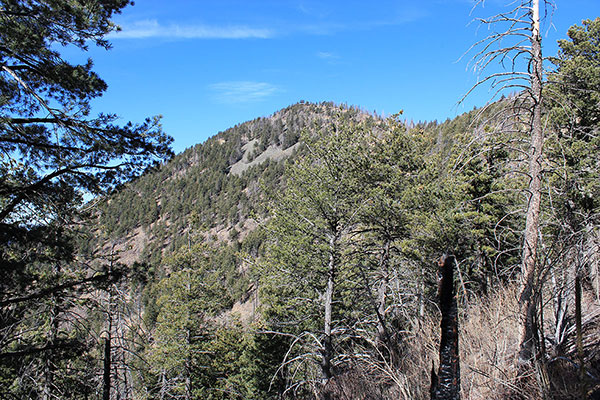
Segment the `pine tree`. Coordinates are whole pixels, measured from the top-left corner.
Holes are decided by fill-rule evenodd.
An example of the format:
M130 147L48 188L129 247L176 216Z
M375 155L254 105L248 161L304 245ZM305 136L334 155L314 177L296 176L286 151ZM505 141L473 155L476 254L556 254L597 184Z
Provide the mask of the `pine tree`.
M85 194L100 194L112 189L125 180L140 173L157 161L170 157L170 138L162 132L158 118L151 118L140 124L115 125L116 115L106 114L91 117L90 101L103 93L108 85L92 70L92 61L80 65L72 64L61 56L60 47L73 46L85 51L90 43L109 49L105 36L117 28L110 19L131 2L124 0L72 1L66 2L45 0L33 1L7 0L0 3L0 136L0 328L5 334L0 342L0 355L4 366L24 360L25 355L41 362L51 356L55 365L68 363L74 352L86 350L85 334L76 330L69 332L68 326L82 327L72 320L81 291L99 282L116 278L117 272L93 271L75 263L74 253L78 224L82 221L81 206ZM48 377L43 396L67 396L67 389L50 377L52 368L46 368L43 374ZM40 330L37 321L47 320L49 325ZM17 382L21 376L17 372L13 377Z
M346 121L338 125L331 125L313 137L304 136L306 156L287 169L286 190L275 202L273 210L274 218L269 228L270 238L269 260L261 290L262 295L268 306L266 318L273 328L296 338L293 344L304 348L308 355L297 362L307 365L305 380L312 384L321 397L329 398L327 384L336 374L339 353L337 341L344 325L344 305L349 300L341 297L356 273L347 253L349 248L348 241L353 230L357 226L359 213L363 205L356 189L355 178L352 173L364 130ZM284 363L294 362L287 358Z

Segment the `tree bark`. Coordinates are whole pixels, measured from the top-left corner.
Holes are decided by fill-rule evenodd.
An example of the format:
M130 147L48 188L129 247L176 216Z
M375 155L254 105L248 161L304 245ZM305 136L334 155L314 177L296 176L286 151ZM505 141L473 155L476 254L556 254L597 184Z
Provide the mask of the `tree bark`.
M42 397L43 400L50 400L58 394L54 393L54 382L55 368L53 364L54 354L54 350L52 347L57 343L59 326L58 314L60 313L58 304L60 300L53 295L50 298L51 305L48 338L48 342L50 346L49 350L44 353L44 381ZM54 274L58 275L61 269L60 264L54 266Z
M378 321L377 328L378 340L385 342L388 346L391 345L389 335L385 323L387 288L389 281L389 270L388 272L389 256L390 241L388 238L384 245L380 261L380 265L381 281L378 289L377 312Z
M520 333L519 341L520 345L518 359L520 365L530 364L534 354L534 319L536 312L536 293L535 283L541 196L542 160L542 154L544 138L542 126L542 83L543 75L541 39L539 28L539 0L532 0L532 32L530 37L532 54L530 61L531 87L531 94L533 102L531 126L531 146L529 156L529 164L528 173L530 178L529 187L529 194L524 235L522 259L522 276L519 300Z
M167 389L168 391L166 377L166 372L163 367L160 374L161 378L161 384L160 388L159 397L160 400L164 400L166 397Z
M103 383L103 395L102 400L110 400L111 376L111 343L110 332L104 340L104 348Z
M458 348L459 343L458 322L458 313L457 300L454 285L454 256L443 256L438 263L441 275L441 280L439 290L439 300L442 317L441 322L440 363L437 376L432 372L432 379L438 382L432 382L431 388L432 400L460 400L460 366Z
M110 400L111 386L112 385L111 378L111 369L113 365L111 357L112 353L112 337L114 308L113 299L113 285L110 284L107 291L108 300L107 309L107 324L106 335L104 339L104 352L103 375L103 393L102 400ZM109 274L111 274L113 270L113 263L115 258L114 251L114 242L111 251L109 269Z
M54 376L54 368L52 364L52 360L54 352L51 346L48 351L44 353L44 368L43 381L44 381L42 393L42 400L51 400L53 396ZM49 344L55 345L58 328L56 310L56 305L53 305L50 314L51 321L50 321ZM53 299L54 302L58 300Z
M581 306L582 298L582 290L580 276L579 272L578 272L575 279L575 309L576 331L576 338L577 356L579 364L579 377L580 395L582 400L587 399L586 381L586 377L584 361L583 337L582 328L582 310Z
M333 298L337 260L336 250L337 239L335 235L331 235L329 242L329 258L327 276L327 283L324 301L324 335L321 353L322 353L321 365L322 383L321 399L328 400L330 396L327 385L333 375L331 365L331 360L333 355L332 336L331 334L332 318Z

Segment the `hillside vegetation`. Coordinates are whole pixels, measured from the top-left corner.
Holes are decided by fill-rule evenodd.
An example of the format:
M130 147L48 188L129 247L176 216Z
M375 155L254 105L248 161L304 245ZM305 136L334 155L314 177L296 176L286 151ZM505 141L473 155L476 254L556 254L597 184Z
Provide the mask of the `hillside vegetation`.
M521 99L517 96L442 123L408 124L399 116L385 120L342 105L300 103L267 117L238 125L181 154L118 191L99 206L101 226L106 227L95 243L108 243L115 260L128 264L129 277L115 285L114 291L128 293L116 320L128 321L125 328L115 328L126 344L137 334L135 354L148 364L125 355L119 360L130 391L152 397L161 393L192 398L310 398L315 391L327 390L332 398L427 398L431 365L437 363L436 258L450 251L457 257L459 273L457 280L461 323L462 390L467 399L500 397L514 387L536 399L546 389L556 398L567 398L580 387L576 380L552 380L545 389L538 381L518 381L513 357L519 346L516 283L519 277L520 235L524 225L524 163L518 147L527 143L517 113ZM556 209L573 195L559 178L548 187L553 193L544 209L545 277L540 277L541 319L548 376L578 375L569 362L577 359L572 315L575 271L570 257L585 257L587 263L577 269L584 280L587 369L595 375L598 319L596 230L581 231L579 251L562 236L571 216ZM595 206L577 211L590 224L596 214ZM549 166L560 164L549 157Z
M90 65L72 65L62 59L54 44L109 47L104 37L117 28L110 20L128 1L10 1L0 8L0 98L0 399L323 399L448 399L563 399L600 399L600 18L572 27L552 61L554 68L542 85L542 72L535 77L537 84L445 122L406 123L401 113L384 118L344 104L299 102L269 116L239 124L174 157L157 118L118 127L112 114L89 118L90 102L107 88ZM531 15L525 1L517 9ZM454 375L448 381L441 375L450 369ZM447 266L457 274L449 281Z
M588 390L595 387L599 322L597 205L563 179L569 173L560 157L546 161L557 170L547 187L552 193L544 207L545 273L540 278L540 330L548 383L518 380L513 357L518 349L516 291L519 274L520 234L524 225L524 163L519 147L526 144L518 113L518 95L441 123L407 124L400 115L383 120L346 105L300 103L260 119L238 125L178 155L97 202L78 257L91 260L90 269L118 271L118 278L89 293L94 300L78 305L77 314L89 323L74 330L90 343L83 365L72 362L65 382L79 382L89 371L100 370L107 359L97 352L95 343L109 345L113 391L126 398L311 398L324 389L331 398L350 399L428 398L431 366L438 363L437 257L451 251L459 262L457 282L461 329L462 392L466 399L499 398L516 390L525 398L540 398L545 390L555 398L579 398L580 389L573 310L574 276L582 276L584 291L584 348ZM592 177L578 177L577 184L582 190L599 190ZM566 241L563 231L576 222L585 225ZM89 393L99 392L103 380L86 380ZM557 149L573 137L554 137L548 149ZM23 370L15 363L5 373L6 378ZM22 382L16 392L28 387ZM573 207L568 214L561 207Z
M148 246L137 247L138 253L126 259L138 262L139 250L145 250L142 261L154 257L153 261L159 261L165 246L169 252L189 243L188 236L192 231L215 235L221 239L247 231L244 225L265 214L263 184L269 190L277 188L283 172L283 161L298 151L298 141L302 131L313 131L335 118L337 113L343 113L354 119L367 117L354 108L337 107L330 103L314 104L300 103L282 110L267 118L261 118L238 125L216 135L205 142L185 151L157 170L140 177L135 183L128 185L100 205L100 222L105 238L121 241L126 235L135 235L135 229L143 231L137 239ZM121 245L119 249L125 249L127 245Z

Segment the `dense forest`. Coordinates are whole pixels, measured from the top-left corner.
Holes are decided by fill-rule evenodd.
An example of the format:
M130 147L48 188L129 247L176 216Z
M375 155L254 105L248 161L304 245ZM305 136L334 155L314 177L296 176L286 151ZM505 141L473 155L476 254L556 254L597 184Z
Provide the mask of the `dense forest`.
M401 113L385 118L345 104L299 102L269 116L238 124L175 156L170 149L172 139L161 130L159 118L118 126L114 115L90 116L90 102L107 88L90 64L72 66L51 44L110 46L104 37L115 28L111 20L129 1L2 1L0 11L0 338L0 398L13 399L491 399L600 399L600 17L572 27L551 60L552 71L537 76L535 16L527 34L532 41L526 83L493 102L443 122L408 122ZM509 53L481 52L483 63Z

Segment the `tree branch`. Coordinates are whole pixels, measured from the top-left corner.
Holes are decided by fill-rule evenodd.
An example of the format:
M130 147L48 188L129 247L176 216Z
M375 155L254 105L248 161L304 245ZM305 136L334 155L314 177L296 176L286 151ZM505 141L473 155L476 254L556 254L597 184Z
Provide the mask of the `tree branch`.
M118 271L109 272L74 281L68 282L51 287L42 289L38 291L25 296L15 297L0 301L0 307L4 307L11 304L19 303L31 300L38 299L63 290L90 283L99 282L113 278L117 278L121 275L121 271L117 270Z

